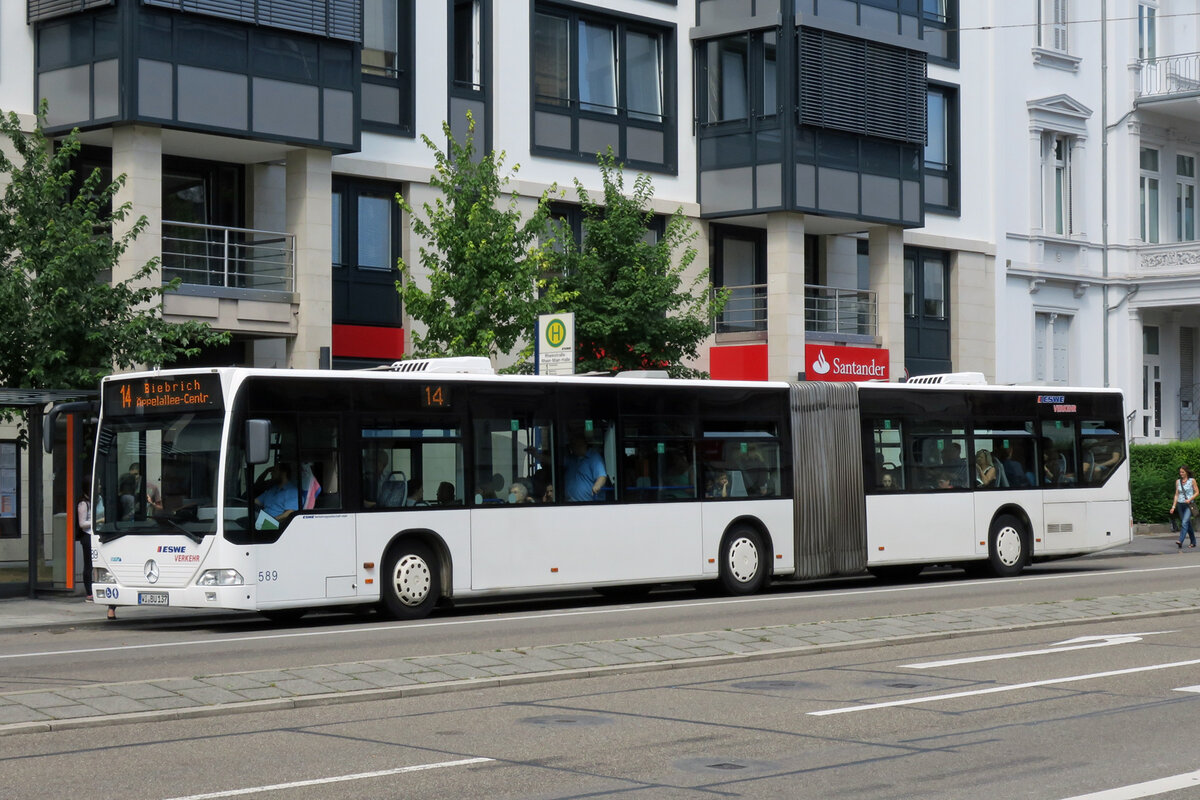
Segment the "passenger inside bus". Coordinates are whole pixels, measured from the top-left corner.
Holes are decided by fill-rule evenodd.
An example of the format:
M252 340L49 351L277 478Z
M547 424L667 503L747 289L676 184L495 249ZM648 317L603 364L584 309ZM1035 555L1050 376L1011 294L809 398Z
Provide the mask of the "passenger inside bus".
M448 481L444 481L439 484L436 495L437 504L441 506L446 506L457 505L454 485Z
M887 491L893 491L899 489L900 487L894 470L885 470L882 476L881 483L881 488Z
M590 449L582 433L575 433L571 435L565 476L567 500L574 502L589 502L601 499L601 492L608 482L606 467L600 454Z
M990 488L998 486L999 475L991 454L987 449L979 449L976 454L976 485L981 488Z

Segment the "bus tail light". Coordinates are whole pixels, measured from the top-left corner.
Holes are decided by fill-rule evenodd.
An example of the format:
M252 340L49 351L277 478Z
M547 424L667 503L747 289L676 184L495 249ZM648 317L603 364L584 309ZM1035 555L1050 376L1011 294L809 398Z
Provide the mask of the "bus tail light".
M221 586L244 585L244 580L240 573L234 569L210 569L202 573L197 581L197 585L202 586Z

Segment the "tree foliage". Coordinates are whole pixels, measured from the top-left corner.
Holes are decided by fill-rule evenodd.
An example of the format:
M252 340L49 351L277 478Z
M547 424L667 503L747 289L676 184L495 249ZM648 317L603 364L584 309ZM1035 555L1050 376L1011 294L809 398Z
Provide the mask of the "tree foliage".
M468 132L462 142L456 141L447 122L442 127L448 146L444 152L427 135L421 138L435 154L436 166L430 185L441 192L441 196L422 205L422 218L402 196L397 199L412 219L411 229L424 241L418 252L430 287L426 289L413 279L411 265L400 259L403 281L398 285L409 317L426 325L426 331L412 333L413 353L419 356L457 356L516 357L518 370L531 355L538 314L548 312L564 299L548 272L548 243L542 241L548 217L549 191L541 195L531 216L524 216L518 206L519 196L515 191L505 196L505 188L520 167L514 164L511 174L502 174L505 153L475 154L474 121L468 113Z
M141 365L158 366L198 353L202 346L228 341L228 334L213 332L204 322L177 324L164 321L159 314L161 295L178 282L162 286L157 280L159 261L150 260L125 281L110 282L111 272L132 241L148 225L144 216L120 236L112 236L112 223L124 221L131 212L130 204L113 206L114 197L126 180L123 175L106 185L98 169L84 178L76 190L71 162L81 147L74 132L53 147L42 131L47 113L43 102L34 132L25 134L15 113L0 116L0 135L7 139L7 152L0 150L0 181L8 180L0 200L0 386L15 388L94 388L104 374Z
M689 283L684 280L698 252L691 245L698 235L679 208L667 221L663 235L654 240L646 234L654 222L652 181L645 173L636 176L631 194L625 194L623 169L610 151L597 157L603 184L603 202L597 204L577 178L575 185L583 215L583 243L568 242L560 257L563 289L575 297L564 308L575 313L576 372L640 369L665 369L672 377L708 377L705 373L686 366L685 361L697 358L700 345L712 331L712 321L725 304L725 292L709 293L708 270L699 271Z

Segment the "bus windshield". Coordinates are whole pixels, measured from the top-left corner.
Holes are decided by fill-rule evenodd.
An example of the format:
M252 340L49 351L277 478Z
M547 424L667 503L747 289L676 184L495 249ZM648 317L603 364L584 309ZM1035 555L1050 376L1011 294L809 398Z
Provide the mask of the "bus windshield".
M216 491L223 416L212 412L167 414L130 418L112 418L105 421L99 433L93 491L94 503L94 531L104 541L123 535L154 534L173 531L197 541L216 530Z

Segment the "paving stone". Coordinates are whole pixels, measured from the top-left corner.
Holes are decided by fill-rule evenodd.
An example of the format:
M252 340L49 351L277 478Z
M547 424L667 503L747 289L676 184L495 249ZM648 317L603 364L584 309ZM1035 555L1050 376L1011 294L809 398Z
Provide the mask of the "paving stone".
M193 700L200 704L211 705L241 701L243 699L234 692L211 686L201 688L181 690L178 694Z
M275 686L285 692L287 696L301 696L313 694L320 694L328 692L328 689L323 685L304 679L294 678L289 680L282 680L275 683Z
M120 714L151 710L150 706L141 701L121 696L92 698L79 703L82 705L90 707L98 714Z
M155 697L175 696L173 692L169 692L154 684L150 683L133 683L131 684L122 684L112 686L112 692L128 698L140 700Z
M154 710L162 710L197 707L203 704L187 697L175 695L164 697L157 697L147 698L142 701L145 705Z
M412 685L418 682L408 676L397 675L391 672L381 670L373 673L358 676L360 682L378 688L390 688L398 686Z
M5 706L0 706L0 724L5 724L36 721L43 721L51 718L46 714L23 705L7 705Z
M211 686L231 691L239 691L247 689L260 688L266 685L262 681L243 674L236 675L223 675L208 677L202 681Z
M283 697L288 694L278 687L266 687L240 689L236 691L236 694L248 701L272 699Z
M97 685L95 686L87 686L71 687L57 690L56 693L66 698L75 699L83 699L91 697L104 696L112 693L111 687L104 685Z
M49 708L72 705L76 703L75 699L64 697L54 692L36 692L24 694L10 695L9 697L17 703L34 709Z

